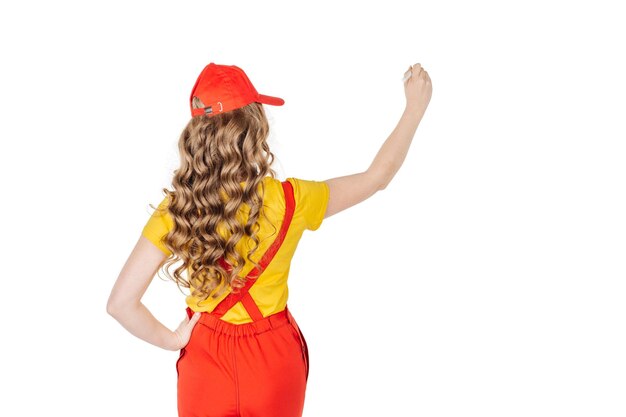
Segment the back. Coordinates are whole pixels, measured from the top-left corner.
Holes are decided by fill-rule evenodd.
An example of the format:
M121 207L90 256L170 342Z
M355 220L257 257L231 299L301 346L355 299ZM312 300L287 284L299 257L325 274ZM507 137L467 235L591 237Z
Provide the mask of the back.
M330 196L329 186L324 182L299 179L291 177L287 179L293 187L295 206L293 218L283 243L271 262L250 289L250 294L265 317L283 310L288 300L288 277L291 260L304 230L317 230L323 221ZM286 204L280 180L268 176L263 179L265 188L264 201L264 209L267 219L262 216L259 220L260 228L258 232L259 246L251 258L258 262L277 234L284 216ZM161 240L173 227L173 221L166 209L169 198L165 196L142 230L143 235L168 256L172 253L164 246ZM186 304L194 311L204 311L211 312L228 293L215 300L208 299L203 301L190 295L186 297ZM236 324L251 322L252 320L241 303L236 303L221 319ZM253 242L246 236L236 244L236 250L244 257L249 248L253 247ZM247 220L249 208L243 204L238 214L238 220L243 223ZM239 275L244 276L255 267L248 259ZM219 233L224 236L223 229Z

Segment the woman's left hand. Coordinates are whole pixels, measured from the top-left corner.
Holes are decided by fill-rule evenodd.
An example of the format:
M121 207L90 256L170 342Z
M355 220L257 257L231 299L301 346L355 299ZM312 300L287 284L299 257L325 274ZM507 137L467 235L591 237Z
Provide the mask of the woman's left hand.
M177 328L177 329L172 332L173 337L175 341L174 343L175 349L173 350L179 350L187 345L191 336L192 331L195 325L198 321L201 315L201 312L195 312L190 319L186 314L184 319Z

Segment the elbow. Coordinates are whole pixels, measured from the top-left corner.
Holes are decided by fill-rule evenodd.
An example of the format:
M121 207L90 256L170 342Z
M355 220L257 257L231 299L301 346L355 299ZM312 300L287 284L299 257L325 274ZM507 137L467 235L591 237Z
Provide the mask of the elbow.
M108 301L106 307L106 312L111 316L117 319L120 317L125 316L132 313L132 311L142 304L140 299L119 297L111 296Z
M115 316L115 309L113 305L109 302L107 302L106 309L106 313L110 315L111 316Z
M385 189L390 182L393 177L391 170L385 169L378 169L371 172L373 180L372 180L375 185L375 191L380 191Z
M120 309L119 304L120 303L110 297L106 305L106 312L111 316L116 317Z
M379 183L377 190L377 191L381 191L385 189L389 183L390 182L390 178L389 180L383 180L380 182Z

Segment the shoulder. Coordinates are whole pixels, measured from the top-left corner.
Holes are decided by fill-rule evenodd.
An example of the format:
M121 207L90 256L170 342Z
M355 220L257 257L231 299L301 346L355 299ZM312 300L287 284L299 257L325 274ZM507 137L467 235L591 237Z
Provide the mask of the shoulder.
M304 220L307 228L311 230L316 230L321 224L325 214L330 194L330 190L328 184L323 181L301 179L301 178L290 177L286 179L292 185L296 206L296 210Z
M169 196L165 195L154 210L145 224L142 230L141 234L153 243L153 244L167 255L171 253L164 244L163 241L164 236L173 228L173 220L170 215L168 210L169 202Z
M159 222L165 225L168 230L172 228L173 223L173 219L172 219L168 209L170 202L170 196L166 195L161 200L152 214L151 216L151 220Z
M303 197L327 199L329 195L329 188L327 183L323 181L301 179L301 178L290 177L286 179L293 186L294 192L297 196Z

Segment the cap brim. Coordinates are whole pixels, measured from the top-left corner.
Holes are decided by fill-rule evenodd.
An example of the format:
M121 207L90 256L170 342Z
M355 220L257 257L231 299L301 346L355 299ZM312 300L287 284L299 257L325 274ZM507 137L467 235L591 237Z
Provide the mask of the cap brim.
M258 99L260 103L264 103L265 104L279 106L284 105L285 101L282 98L260 94L259 95Z

